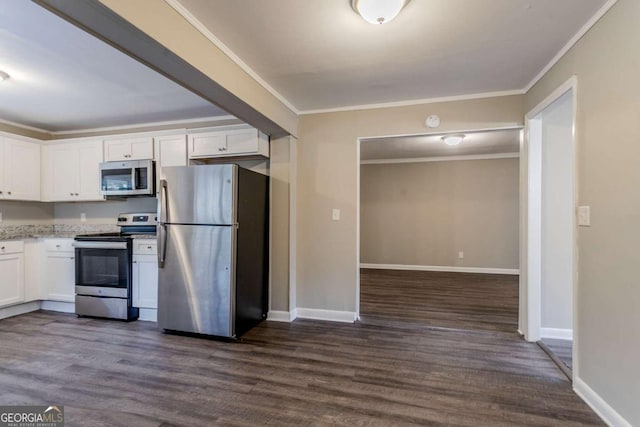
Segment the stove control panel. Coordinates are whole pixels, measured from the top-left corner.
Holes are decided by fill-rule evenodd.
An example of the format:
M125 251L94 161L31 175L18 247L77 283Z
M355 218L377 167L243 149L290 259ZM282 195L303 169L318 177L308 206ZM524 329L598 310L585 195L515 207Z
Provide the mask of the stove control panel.
M118 216L117 223L120 226L155 226L157 223L157 217L156 213L123 213Z

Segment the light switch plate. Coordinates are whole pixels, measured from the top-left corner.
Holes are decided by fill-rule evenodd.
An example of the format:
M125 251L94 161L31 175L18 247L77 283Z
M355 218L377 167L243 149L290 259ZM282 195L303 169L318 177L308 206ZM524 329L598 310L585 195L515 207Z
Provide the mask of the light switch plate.
M578 225L581 226L590 226L590 206L579 206L578 209Z
M340 209L335 209L335 207L332 211L332 220L335 221L339 221L340 219Z
M459 259L464 259L464 253L463 251L459 251L458 256Z

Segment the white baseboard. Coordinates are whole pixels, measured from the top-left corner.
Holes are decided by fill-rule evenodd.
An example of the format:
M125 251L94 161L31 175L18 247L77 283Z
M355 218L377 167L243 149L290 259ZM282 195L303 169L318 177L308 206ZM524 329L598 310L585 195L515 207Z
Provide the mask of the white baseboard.
M296 318L295 311L281 311L273 310L268 312L267 320L271 321L280 322L291 322Z
M347 323L351 323L355 322L356 318L356 312L340 311L319 309L301 308L297 308L296 311L297 318L319 320L340 322Z
M36 311L40 309L40 301L31 301L33 302L24 303L11 306L0 309L0 319L3 319Z
M573 382L573 388L577 395L581 397L602 419L607 425L614 427L631 427L632 425L616 411L601 397L582 380L580 378L574 377Z
M573 340L573 329L545 328L540 328L540 334L541 338L557 339L564 340Z
M146 321L157 322L157 310L155 309L150 309L140 308L139 311L139 316L138 320L142 321Z
M374 269L397 270L425 271L446 272L474 273L489 274L519 275L519 269L490 268L478 267L439 266L414 265L394 264L377 264L361 263L360 268Z
M41 309L46 310L67 313L75 313L75 304L76 303L45 300L41 301Z

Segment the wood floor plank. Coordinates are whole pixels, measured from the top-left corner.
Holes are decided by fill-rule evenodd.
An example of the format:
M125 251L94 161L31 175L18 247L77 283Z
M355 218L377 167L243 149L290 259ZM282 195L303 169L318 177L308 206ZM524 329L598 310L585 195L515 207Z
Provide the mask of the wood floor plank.
M251 426L255 425L330 426L448 425L475 426L603 425L596 415L573 393L570 383L537 345L525 342L517 334L517 278L508 276L362 270L361 321L351 324L298 320L291 323L264 322L234 343L163 334L150 322L127 323L84 318L41 311L0 321L0 404L64 404L68 426Z

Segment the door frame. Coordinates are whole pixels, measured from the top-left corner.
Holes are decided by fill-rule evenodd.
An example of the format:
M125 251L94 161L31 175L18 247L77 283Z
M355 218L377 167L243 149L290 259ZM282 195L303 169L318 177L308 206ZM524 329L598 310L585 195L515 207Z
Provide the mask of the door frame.
M361 280L360 276L361 254L361 205L360 201L361 197L361 144L367 140L385 138L411 137L424 136L443 135L465 133L483 132L505 130L520 130L520 151L519 155L521 158L522 154L524 127L523 125L511 125L513 126L492 127L488 128L468 129L443 130L412 134L405 134L374 136L358 137L356 147L356 218L356 237L357 241L356 250L356 272L355 319L360 321L360 297L361 291L360 284ZM522 160L520 160L520 179L522 183ZM520 187L520 200L522 203L522 187ZM520 251L522 254L522 242L520 242ZM520 265L520 275L522 275L522 269ZM520 231L520 240L523 238Z
M577 112L578 81L576 76L572 76L526 114L523 143L520 152L521 181L520 186L520 269L519 292L520 297L519 318L519 331L527 341L534 342L541 339L541 311L542 307L541 288L541 259L542 243L541 239L542 179L542 134L542 120L540 116L548 107L570 91L572 95L572 136L571 140L573 165L573 201L574 211L572 231L572 290L573 328L573 378L578 376L577 350L578 346L578 237L578 226L575 213L578 201L577 134L576 130Z

